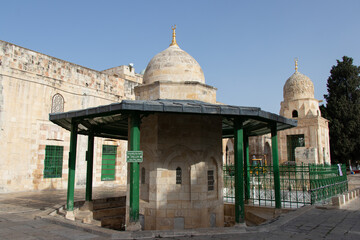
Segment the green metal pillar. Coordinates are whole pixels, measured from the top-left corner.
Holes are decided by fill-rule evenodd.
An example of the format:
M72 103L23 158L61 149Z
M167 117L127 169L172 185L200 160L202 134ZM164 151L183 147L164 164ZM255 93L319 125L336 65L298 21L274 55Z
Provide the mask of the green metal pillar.
M139 163L130 163L130 214L129 218L130 222L137 222L139 219ZM139 114L136 113L131 115L130 120L130 151L139 151L140 149L140 118Z
M250 198L250 182L249 161L249 138L247 134L245 132L244 134L244 172L245 191L245 202L248 203L248 201Z
M92 201L92 191L93 173L93 162L94 144L94 136L93 132L91 132L88 137L88 149L86 155L87 166L86 185L86 189L85 200L88 201Z
M273 166L274 179L275 197L275 207L279 209L281 208L281 199L280 182L279 163L278 150L277 131L277 127L276 123L275 123L271 125L271 134L272 146Z
M244 155L243 132L243 123L241 119L235 119L234 126L234 138L235 142L234 146L235 166L235 223L244 223L245 218L244 209L244 175L243 170L244 172L243 165Z
M77 133L78 123L77 123L73 121L71 125L70 147L69 157L68 167L69 169L68 174L68 178L67 199L67 211L73 211L74 203L74 195L75 175L76 157L77 137Z

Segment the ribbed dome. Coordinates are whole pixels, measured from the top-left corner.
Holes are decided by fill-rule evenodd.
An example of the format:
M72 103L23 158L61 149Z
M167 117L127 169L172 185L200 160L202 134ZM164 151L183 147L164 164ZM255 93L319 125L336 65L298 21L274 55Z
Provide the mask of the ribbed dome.
M203 72L200 66L197 61L186 52L179 48L177 44L176 45L172 45L163 51L154 56L148 64L144 74L143 81L146 85L152 83L159 81L184 82L196 82L205 83L205 80Z
M314 87L313 83L310 79L310 78L296 71L293 75L289 77L284 86L283 91L284 100L291 100L309 98L314 98Z

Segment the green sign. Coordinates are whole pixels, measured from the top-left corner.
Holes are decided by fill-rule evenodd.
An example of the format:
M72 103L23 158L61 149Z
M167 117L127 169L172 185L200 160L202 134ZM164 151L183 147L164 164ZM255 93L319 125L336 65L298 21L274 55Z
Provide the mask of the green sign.
M143 162L143 151L127 151L126 156L126 162L130 163L137 162Z

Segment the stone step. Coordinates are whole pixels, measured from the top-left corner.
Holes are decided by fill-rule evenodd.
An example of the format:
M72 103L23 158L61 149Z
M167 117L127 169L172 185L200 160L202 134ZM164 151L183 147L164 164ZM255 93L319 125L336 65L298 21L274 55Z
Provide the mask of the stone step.
M224 227L231 227L235 225L235 217L229 216L224 216Z
M110 208L95 210L93 210L93 218L97 220L101 220L105 217L110 217L125 216L126 212L126 207L112 207L114 208Z
M66 216L66 211L63 206L61 207L57 210L57 214L64 217Z
M124 216L106 217L102 218L101 222L101 226L106 228L110 228L111 229L124 231L125 229L125 214Z
M87 222L88 221L83 221L83 223L90 224L92 225L101 227L102 225L101 221L95 220L96 219L91 219L91 220Z
M76 211L75 214L75 220L78 221L82 222L86 222L90 221L93 217L93 213L91 211L87 210L88 211Z
M111 197L107 198L95 199L92 201L95 203L113 202L124 201L126 200L126 196L122 196L118 197Z
M79 211L76 212L75 217L75 221L79 222L93 225L101 227L101 221L100 221L93 219L93 212L88 210L84 211L79 210Z
M126 198L125 196L123 197L117 197L105 199L98 199L93 201L93 209L96 210L111 208L118 207L125 207L126 205Z
M94 204L93 206L93 210L99 210L111 208L121 207L125 207L126 205L125 203L119 202L106 202L108 203Z
M260 215L260 214L249 211L246 211L245 213L245 217L246 221L249 226L252 226L252 224L257 225L258 225L267 221L267 219Z

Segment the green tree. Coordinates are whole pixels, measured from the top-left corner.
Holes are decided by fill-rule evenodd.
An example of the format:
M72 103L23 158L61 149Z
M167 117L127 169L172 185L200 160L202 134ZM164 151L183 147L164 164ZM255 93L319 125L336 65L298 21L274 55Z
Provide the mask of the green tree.
M320 108L323 116L329 120L330 140L331 157L333 163L344 163L348 164L349 160L353 163L360 160L360 67L353 65L353 59L344 55L341 61L337 59L337 65L332 66L331 74L327 82L327 88L328 94L324 95L327 102L326 106L321 106Z

